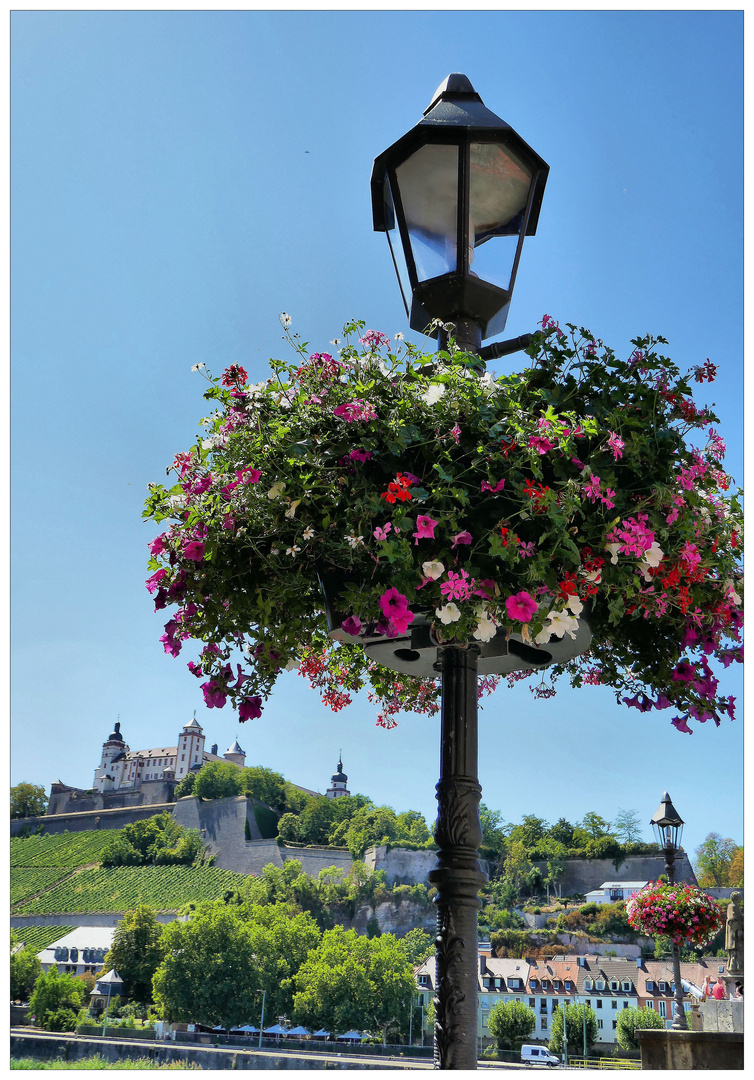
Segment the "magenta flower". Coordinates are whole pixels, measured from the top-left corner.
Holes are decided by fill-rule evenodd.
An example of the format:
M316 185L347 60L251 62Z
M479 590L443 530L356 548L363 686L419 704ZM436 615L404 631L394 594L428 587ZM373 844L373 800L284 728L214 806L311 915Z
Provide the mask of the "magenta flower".
M226 687L214 680L211 680L206 683L202 684L201 688L203 692L205 703L208 708L222 708L226 704L227 694Z
M481 481L481 491L483 492L487 491L492 493L496 493L502 490L505 484L505 480L503 477L494 487L487 481Z
M155 556L166 550L165 537L164 533L154 539L149 546L150 553Z
M412 535L416 538L415 543L415 547L420 539L427 538L434 539L434 530L439 521L424 515L418 515L417 520L417 529Z
M351 451L348 456L352 460L361 462L365 462L374 456L373 452L358 448Z
M448 573L448 581L442 584L440 588L441 593L451 600L457 599L462 601L468 599L472 595L472 591L475 585L475 581L465 570L461 570L460 574L457 574L452 571Z
M601 497L600 484L601 482L599 477L593 474L586 482L584 485L584 493L591 501L595 501Z
M535 553L535 546L533 542L527 542L519 541L518 550L518 554L519 558L524 558L533 557Z
M160 582L166 577L167 571L163 568L161 568L152 575L146 580L146 589L152 594L157 590L159 582Z
M377 412L372 404L361 399L357 399L339 406L334 409L334 415L345 420L349 423L357 421L369 421L377 418Z
M379 541L385 541L389 532L392 530L392 525L389 521L384 527L376 527L373 533L374 537Z
M351 636L357 637L362 633L362 623L358 616L350 616L344 620L341 624L342 629Z
M408 599L394 587L385 592L379 599L379 605L389 624L388 636L395 636L401 633L405 633L409 625L414 618L414 614L408 610Z
M519 593L509 596L506 600L506 611L511 619L527 624L536 613L538 607L537 603L531 595L526 591L520 591Z
M608 440L608 445L612 449L614 456L615 460L623 456L624 442L615 432L610 432Z
M693 730L687 725L685 717L675 717L671 722L672 725L676 727L676 729L683 733L693 734Z
M452 542L451 547L453 548L459 545L470 545L472 541L472 535L467 531L462 531L452 537Z
M258 484L262 474L261 470L250 468L245 470L241 471L236 474L241 483L248 484Z
M262 700L260 696L252 696L254 697L244 699L239 706L239 722L245 722L248 720L260 718L262 710Z
M678 682L692 682L696 677L696 667L687 661L682 660L677 665L672 675L672 680Z
M532 448L536 449L539 454L543 455L554 448L555 444L551 443L547 438L540 436L535 436L531 435L529 439L528 445Z
M189 541L183 548L182 554L185 558L193 561L200 562L203 560L205 551L205 544L200 541Z

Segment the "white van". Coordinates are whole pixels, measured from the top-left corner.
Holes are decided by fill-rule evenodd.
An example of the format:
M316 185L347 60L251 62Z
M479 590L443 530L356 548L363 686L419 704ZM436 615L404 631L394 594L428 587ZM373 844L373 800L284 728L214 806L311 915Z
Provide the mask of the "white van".
M555 1066L560 1064L560 1059L549 1051L546 1046L524 1044L521 1048L521 1062L528 1064L534 1064L538 1063L550 1066Z

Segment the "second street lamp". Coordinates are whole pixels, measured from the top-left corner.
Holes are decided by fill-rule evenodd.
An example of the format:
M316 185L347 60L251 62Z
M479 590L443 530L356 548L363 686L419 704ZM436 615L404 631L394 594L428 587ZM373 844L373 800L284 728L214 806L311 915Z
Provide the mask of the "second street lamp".
M665 871L670 885L675 884L675 858L680 849L684 822L674 807L667 791L663 793L661 802L650 822L658 844L665 858ZM683 1001L684 993L681 981L680 956L680 946L674 942L672 948L673 953L674 1015L672 1023L672 1030L688 1030L688 1025Z
M525 234L534 234L549 167L508 124L486 108L466 76L452 73L438 89L421 122L376 159L371 180L374 228L386 232L404 300L413 329L440 336L440 348L447 337L437 324L452 323L458 347L486 358L480 341L504 330ZM435 1033L435 1067L450 1069L477 1068L477 920L480 890L488 879L478 858L482 834L479 817L477 674L547 666L556 657L501 634L483 646L441 645L424 620L417 620L408 640L365 643L366 650L377 663L411 674L441 676L441 745L435 833L439 859L428 877L437 890ZM556 645L574 656L588 648L591 635L585 623L582 638ZM487 357L509 351L505 344Z

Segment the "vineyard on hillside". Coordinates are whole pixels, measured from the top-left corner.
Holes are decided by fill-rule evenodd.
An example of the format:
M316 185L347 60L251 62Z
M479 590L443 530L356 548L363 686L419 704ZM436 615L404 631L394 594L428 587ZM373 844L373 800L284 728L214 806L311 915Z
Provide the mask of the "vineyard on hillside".
M101 851L118 836L118 830L98 830L76 833L63 833L47 835L35 835L25 838L12 838L10 842L10 867L52 867L72 870L78 867L99 862Z
M158 866L87 869L75 874L32 899L19 901L12 909L13 914L54 914L116 912L127 911L142 903L159 911L175 911L186 903L220 899L226 890L238 888L247 880L246 875L212 867Z
M22 944L37 954L53 942L57 941L76 928L72 926L54 925L49 926L23 926L14 928L15 932Z
M13 867L11 871L10 890L10 898L11 906L14 906L23 900L59 883L62 875L60 869L47 867Z

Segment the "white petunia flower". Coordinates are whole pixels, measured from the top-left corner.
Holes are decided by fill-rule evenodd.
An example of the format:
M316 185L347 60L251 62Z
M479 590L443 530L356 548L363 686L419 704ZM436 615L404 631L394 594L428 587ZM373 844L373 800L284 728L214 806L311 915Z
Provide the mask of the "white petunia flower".
M562 638L566 632L574 640L579 625L578 619L564 612L550 611L547 616L550 624L548 630L557 637ZM539 640L539 634L535 640Z
M221 435L216 435L202 441L202 448L206 450L214 449L218 446L223 445L224 441L224 437Z
M655 540L648 550L644 552L644 557L639 564L639 568L643 575L644 580L648 582L652 582L652 577L648 572L651 567L657 567L663 558L664 553Z
M436 609L435 613L442 623L446 625L458 621L461 615L460 610L455 603L451 602L440 608Z
M274 484L267 493L267 497L271 500L275 500L280 498L286 486L285 482L279 481Z
M186 499L184 495L170 495L167 500L168 505L172 508L180 508L184 506L186 502Z
M606 545L606 549L611 553L611 564L618 564L618 557L617 559L618 552L621 546L619 543L610 543Z
M289 671L300 668L300 660L291 659L287 662L284 670Z
M430 406L438 402L444 395L446 391L446 386L443 384L432 383L423 396L425 403Z
M436 581L445 571L444 563L436 560L430 560L432 561L427 561L422 564L422 572L425 577Z
M577 596L573 595L569 595L565 606L570 610L573 615L577 616L583 611L583 604Z
M479 619L477 627L473 634L474 638L482 642L489 642L495 635L497 631L497 625L487 612L484 612Z

